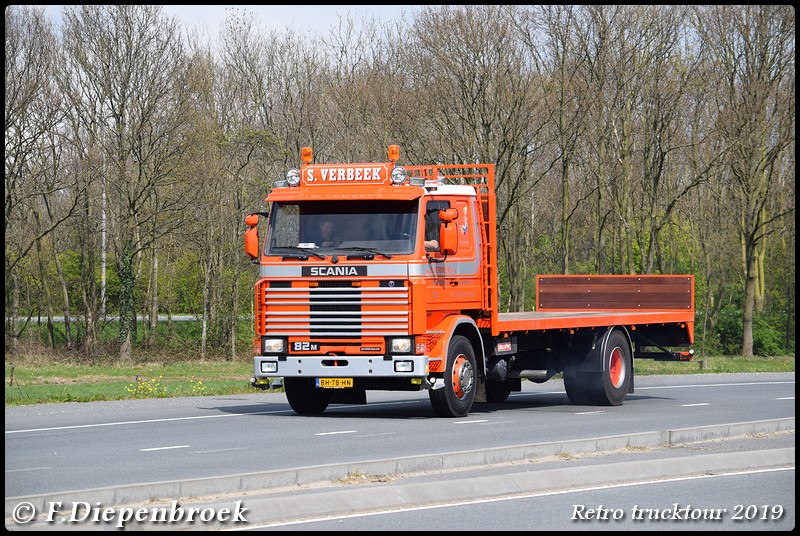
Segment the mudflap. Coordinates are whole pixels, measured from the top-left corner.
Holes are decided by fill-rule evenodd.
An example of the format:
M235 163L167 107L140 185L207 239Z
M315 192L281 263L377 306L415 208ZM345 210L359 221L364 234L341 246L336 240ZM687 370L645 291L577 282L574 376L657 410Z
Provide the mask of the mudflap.
M366 396L366 390L357 388L353 389L333 389L332 397L330 403L335 404L349 404L354 405L358 404L363 405L367 403Z
M486 387L486 382L485 378L482 374L478 374L476 392L474 402L479 403L483 403L487 402Z

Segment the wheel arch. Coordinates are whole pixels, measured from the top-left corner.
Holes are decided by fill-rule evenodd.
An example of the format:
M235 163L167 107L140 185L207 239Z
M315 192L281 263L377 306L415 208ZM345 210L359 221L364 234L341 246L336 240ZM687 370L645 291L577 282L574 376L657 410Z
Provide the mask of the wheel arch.
M602 372L607 370L607 364L604 359L599 359L596 357L605 355L608 348L608 342L611 336L614 332L619 331L623 334L627 342L629 351L633 357L633 346L630 334L628 330L625 326L610 326L605 328L600 328L593 330L591 334L582 338L582 342L566 353L565 357L571 356L573 363L577 365L582 372ZM603 364L598 367L598 363Z
M630 355L630 381L628 389L628 393L634 393L634 387L635 376L634 365L634 348L632 338L630 332L626 326L610 326L603 335L602 339L601 350L602 371L606 373L609 363L609 361L604 357L608 355L608 342L612 334L616 332L621 332L624 336L627 343L629 355Z
M624 326L612 326L607 329L603 335L601 349L603 355L606 355L608 348L608 342L612 333L619 331L623 333L626 339L631 356L633 358L633 342L629 330ZM606 370L607 363L603 359L603 370Z
M464 322L456 325L451 337L457 335L461 335L467 338L471 344L475 352L476 362L479 368L480 377L485 379L486 369L486 353L484 349L483 341L478 328L474 321L468 317L469 322Z
M478 327L474 320L467 316L456 315L445 318L435 329L437 331L443 334L441 340L446 342L446 344L436 344L430 351L430 357L433 359L441 359L443 364L446 359L451 344L454 336L459 335L465 336L472 346L475 352L476 363L479 369L479 377L484 378L486 371L486 354L482 338Z

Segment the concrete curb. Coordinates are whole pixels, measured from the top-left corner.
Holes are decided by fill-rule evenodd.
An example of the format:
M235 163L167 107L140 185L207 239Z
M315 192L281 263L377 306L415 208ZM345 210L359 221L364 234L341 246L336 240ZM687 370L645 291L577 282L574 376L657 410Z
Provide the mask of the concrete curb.
M252 514L248 516L248 528L282 524L334 515L341 515L397 509L403 507L426 506L443 503L452 504L474 501L476 497L509 497L626 482L686 477L691 475L727 472L735 470L786 466L795 464L795 448L783 448L768 450L710 454L673 458L520 472L497 475L411 483L387 487L364 487L315 493L312 500L306 500L312 496L284 495L275 497L265 496L248 497L246 503ZM214 528L226 527L220 524Z
M666 447L685 443L795 430L795 418L788 418L629 434L581 440L563 441L416 456L396 459L376 460L323 465L262 472L176 481L157 482L5 498L5 517L9 517L20 502L30 503L39 512L46 511L48 504L55 502L69 504L76 500L93 504L99 503L106 507L179 499L206 497L223 494L267 492L282 488L341 480L351 474L393 475L478 467L501 463L531 461L554 455L577 455L631 448ZM299 514L293 504L293 516Z

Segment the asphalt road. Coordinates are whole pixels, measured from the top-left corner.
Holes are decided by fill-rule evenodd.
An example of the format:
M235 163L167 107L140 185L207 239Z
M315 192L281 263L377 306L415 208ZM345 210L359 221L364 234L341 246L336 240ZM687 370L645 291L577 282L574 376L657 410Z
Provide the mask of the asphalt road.
M367 406L333 406L321 417L299 417L290 410L283 394L269 393L230 397L205 397L6 408L6 517L22 502L29 501L40 512L55 501L111 506L172 499L201 501L209 496L248 497L253 506L266 489L269 507L258 509L261 524L314 513L298 511L298 497L275 495L367 475L374 480L364 485L397 490L394 480L383 486L380 479L392 475L420 475L437 483L453 480L455 488L469 491L467 474L475 468L492 466L485 478L496 478L499 464L523 464L555 457L597 456L608 453L654 452L701 440L731 437L757 437L764 434L790 434L790 444L770 453L758 466L785 464L784 457L794 458L794 374L704 375L637 377L636 390L620 408L601 408L570 405L559 381L537 384L523 382L524 392L512 395L505 404L481 404L465 419L435 418L425 393L370 393ZM715 460L723 471L742 464L738 459ZM340 504L329 499L307 503L313 506ZM700 466L713 466L711 459L702 459ZM494 489L488 482L480 490ZM745 460L761 460L755 454Z

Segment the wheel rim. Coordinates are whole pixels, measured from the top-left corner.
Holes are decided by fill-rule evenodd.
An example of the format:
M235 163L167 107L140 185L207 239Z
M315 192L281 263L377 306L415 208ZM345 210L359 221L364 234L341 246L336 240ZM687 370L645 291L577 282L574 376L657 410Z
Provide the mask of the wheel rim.
M463 399L471 391L473 379L472 367L465 355L461 354L454 360L452 371L452 385L453 391L458 399Z
M625 380L626 373L624 355L620 347L616 347L611 353L609 363L609 379L614 388L620 388Z

